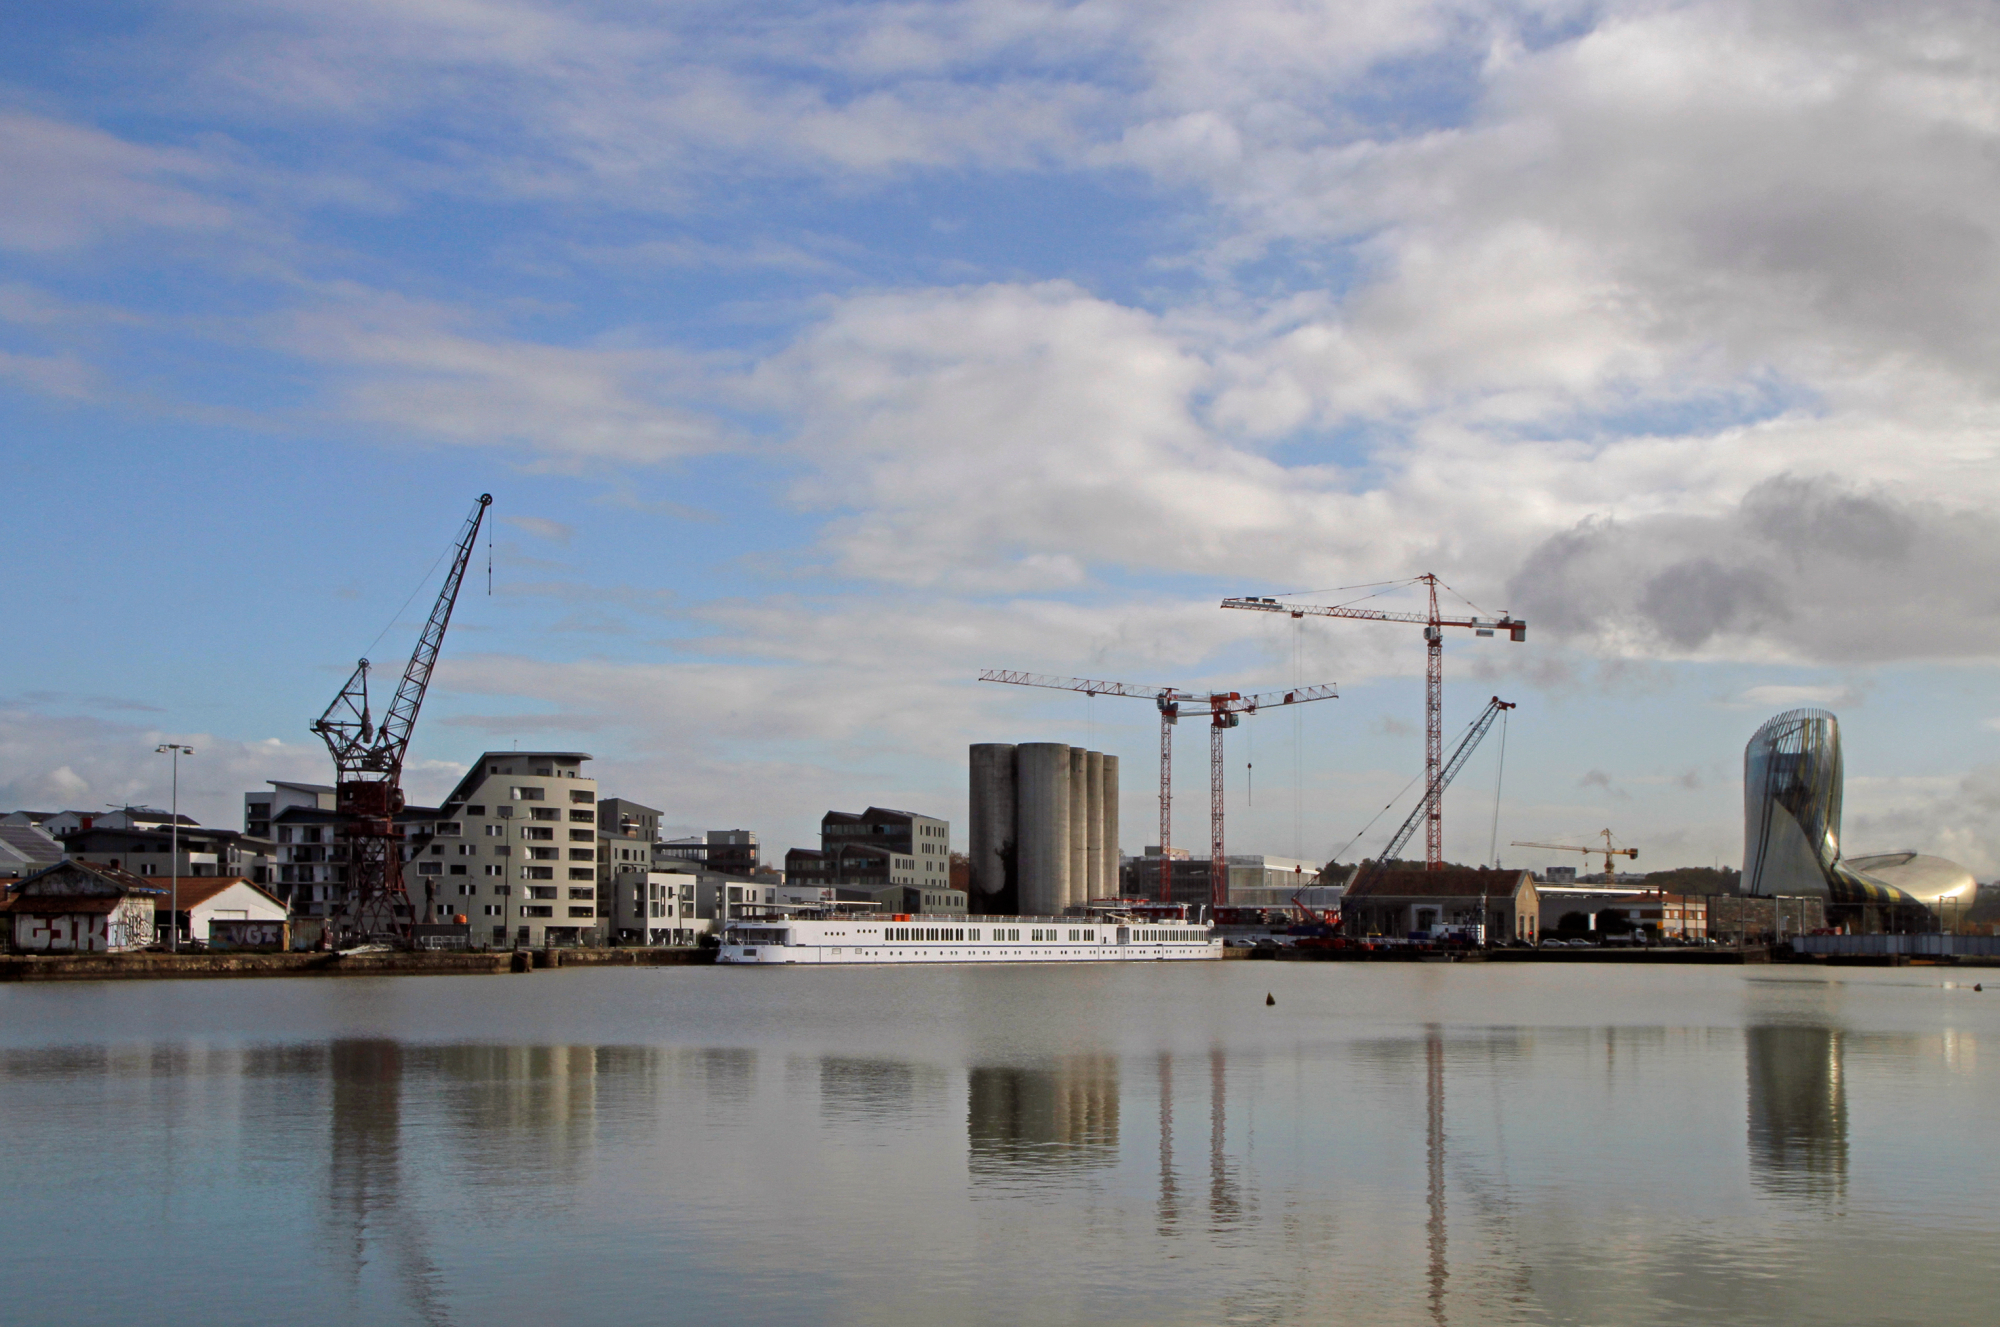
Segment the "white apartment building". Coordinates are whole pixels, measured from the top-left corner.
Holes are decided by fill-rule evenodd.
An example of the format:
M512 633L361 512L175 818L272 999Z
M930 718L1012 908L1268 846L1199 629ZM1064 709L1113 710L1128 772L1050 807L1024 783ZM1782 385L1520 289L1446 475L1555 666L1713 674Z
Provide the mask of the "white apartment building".
M443 802L430 834L414 843L404 882L421 919L438 923L460 913L467 916L474 945L591 944L599 939L597 781L582 772L588 753L539 751L485 752Z

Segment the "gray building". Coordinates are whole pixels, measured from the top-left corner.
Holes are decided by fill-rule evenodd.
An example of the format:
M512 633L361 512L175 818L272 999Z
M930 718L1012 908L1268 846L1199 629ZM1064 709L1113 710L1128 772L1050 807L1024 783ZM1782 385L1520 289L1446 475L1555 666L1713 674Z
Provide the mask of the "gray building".
M822 819L820 850L794 849L786 855L785 883L800 886L845 886L872 891L899 885L933 891L951 889L949 821L882 807L870 807L862 813L829 812Z
M12 819L0 822L0 877L17 877L26 876L63 860L65 852L61 843L32 822Z
M1058 916L1091 900L1114 897L1120 892L1119 757L1058 743L998 744L975 744L969 749L970 803L968 893L974 913Z
M244 796L244 832L253 837L271 839L276 815L295 806L332 812L337 805L337 790L334 786L271 780L267 792L247 792Z

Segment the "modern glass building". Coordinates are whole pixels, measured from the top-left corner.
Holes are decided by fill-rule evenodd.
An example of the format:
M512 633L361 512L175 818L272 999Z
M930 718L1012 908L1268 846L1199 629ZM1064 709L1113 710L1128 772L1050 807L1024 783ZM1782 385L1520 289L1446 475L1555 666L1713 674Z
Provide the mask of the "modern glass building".
M1863 923L1870 929L1935 930L1937 917L1920 898L1842 861L1840 844L1843 774L1838 719L1830 712L1804 708L1777 715L1758 728L1745 750L1745 845L1742 892L1756 896L1816 896L1826 898L1829 922Z

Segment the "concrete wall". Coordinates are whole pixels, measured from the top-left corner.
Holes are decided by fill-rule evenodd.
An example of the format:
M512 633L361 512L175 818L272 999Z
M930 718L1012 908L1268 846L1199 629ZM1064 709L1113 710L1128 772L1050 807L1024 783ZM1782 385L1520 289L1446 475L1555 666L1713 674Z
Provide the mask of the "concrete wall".
M1083 840L1085 863L1083 889L1073 903L1079 903L1104 896L1103 857L1103 754L1091 750L1084 755L1085 781L1085 833L1073 836Z
M1017 810L1016 747L1012 744L990 743L970 747L969 862L969 905L974 912L992 911L988 905L1004 894L1007 883L1007 860L1015 851Z
M1067 906L1070 890L1072 789L1070 747L1059 743L1028 743L1016 747L1017 795L1017 877L1020 909L1023 915L1058 915Z

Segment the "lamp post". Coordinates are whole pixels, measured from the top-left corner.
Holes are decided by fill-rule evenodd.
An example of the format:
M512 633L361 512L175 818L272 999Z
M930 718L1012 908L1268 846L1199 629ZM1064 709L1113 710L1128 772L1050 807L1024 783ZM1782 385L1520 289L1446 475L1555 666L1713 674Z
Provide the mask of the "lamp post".
M178 845L178 760L182 754L190 756L194 754L193 748L180 744L157 745L155 753L170 753L172 760L172 787L170 811L170 925L170 951L178 953L178 880L179 868Z

